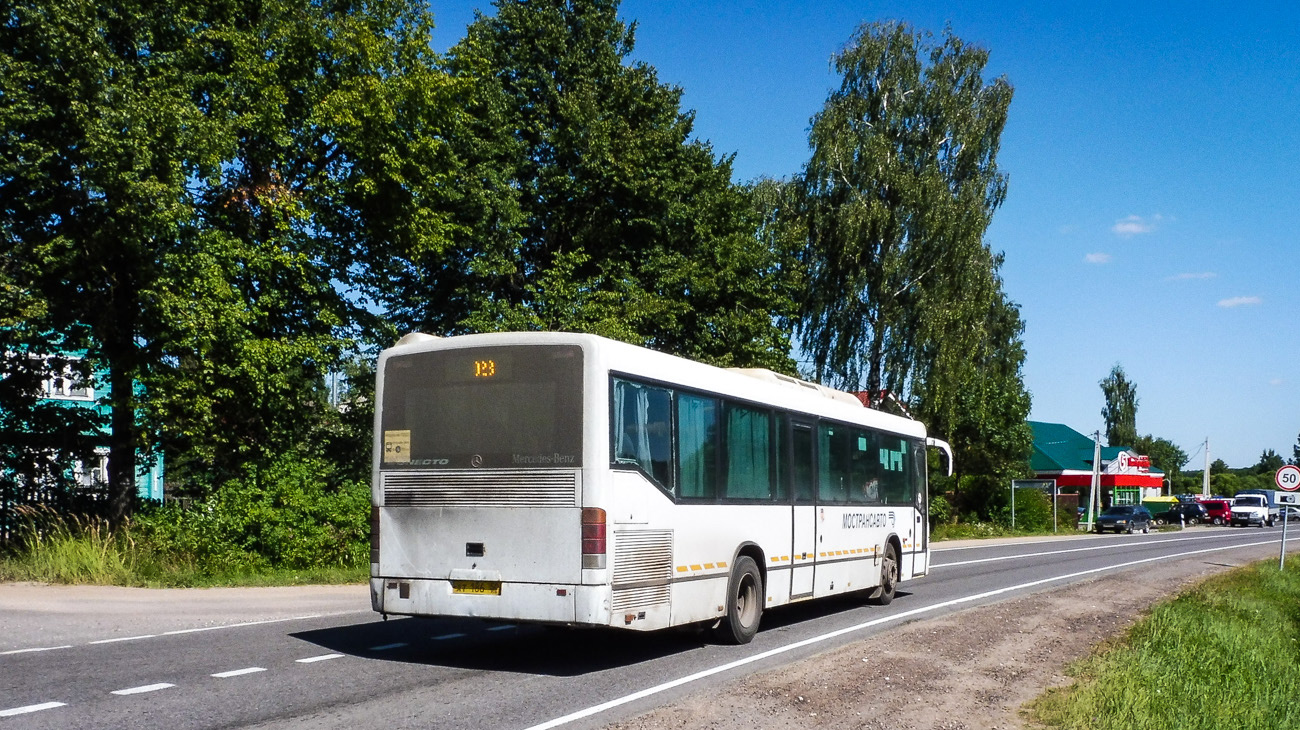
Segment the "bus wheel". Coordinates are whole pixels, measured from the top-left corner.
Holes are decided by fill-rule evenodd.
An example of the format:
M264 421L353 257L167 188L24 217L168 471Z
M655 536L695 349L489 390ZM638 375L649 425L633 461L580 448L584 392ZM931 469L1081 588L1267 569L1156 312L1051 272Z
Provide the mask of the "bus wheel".
M739 556L733 568L727 590L727 614L716 630L718 638L726 643L739 644L749 643L757 632L763 609L763 595L761 575L753 559L747 556Z
M889 605L893 600L897 585L899 562L898 554L895 546L891 543L887 545L882 563L881 578L881 585L871 595L869 600L876 605Z

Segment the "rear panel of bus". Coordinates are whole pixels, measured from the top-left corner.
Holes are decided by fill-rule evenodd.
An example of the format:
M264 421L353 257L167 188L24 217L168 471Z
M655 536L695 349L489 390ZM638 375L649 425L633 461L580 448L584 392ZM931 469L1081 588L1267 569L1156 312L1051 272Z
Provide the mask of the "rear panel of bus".
M568 624L608 624L604 569L604 525L597 512L582 510L585 353L581 345L554 339L552 344L397 348L381 356L377 395L375 480L373 487L371 582L373 609L387 615L462 616Z

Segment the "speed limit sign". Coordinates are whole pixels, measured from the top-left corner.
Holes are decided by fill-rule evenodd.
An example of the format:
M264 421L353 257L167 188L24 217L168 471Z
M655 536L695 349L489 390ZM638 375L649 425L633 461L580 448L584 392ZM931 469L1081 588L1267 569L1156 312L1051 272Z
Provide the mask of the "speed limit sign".
M1293 465L1287 465L1280 468L1277 472L1275 478L1276 485L1282 490L1291 491L1300 490L1300 467Z

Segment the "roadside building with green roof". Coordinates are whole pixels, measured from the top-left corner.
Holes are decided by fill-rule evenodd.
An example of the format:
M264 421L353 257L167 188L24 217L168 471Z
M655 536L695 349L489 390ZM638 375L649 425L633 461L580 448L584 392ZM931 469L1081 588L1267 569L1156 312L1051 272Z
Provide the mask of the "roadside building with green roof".
M1058 489L1078 490L1079 495L1087 495L1091 487L1093 471L1094 443L1093 439L1063 424L1029 421L1034 436L1031 466L1038 479L1051 479L1056 481ZM1101 452L1100 485L1103 507L1115 504L1139 504L1145 499L1161 496L1165 473L1151 467L1149 456L1139 454L1130 447L1102 447Z

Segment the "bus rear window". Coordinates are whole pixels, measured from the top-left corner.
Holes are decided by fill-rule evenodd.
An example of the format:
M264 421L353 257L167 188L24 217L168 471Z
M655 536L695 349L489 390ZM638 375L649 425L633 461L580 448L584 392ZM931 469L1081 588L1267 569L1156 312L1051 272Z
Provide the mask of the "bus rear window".
M507 346L436 351L390 357L384 369L381 421L383 448L380 469L553 468L574 468L582 466L583 354L579 346Z

